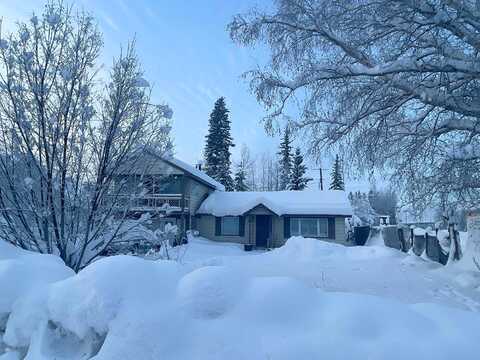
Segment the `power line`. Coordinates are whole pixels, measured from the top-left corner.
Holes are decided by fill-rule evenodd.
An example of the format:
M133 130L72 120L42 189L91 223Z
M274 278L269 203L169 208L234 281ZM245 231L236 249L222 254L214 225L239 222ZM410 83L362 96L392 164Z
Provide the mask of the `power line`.
M323 186L323 170L327 170L329 169L315 168L311 170L313 170L319 171L319 189L323 191L324 187Z

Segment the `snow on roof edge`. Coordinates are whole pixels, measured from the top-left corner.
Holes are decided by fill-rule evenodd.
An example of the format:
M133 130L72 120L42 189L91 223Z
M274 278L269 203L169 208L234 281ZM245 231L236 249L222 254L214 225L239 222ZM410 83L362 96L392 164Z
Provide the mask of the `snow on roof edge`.
M265 192L214 192L207 197L202 203L197 211L197 214L210 214L216 216L237 216L242 215L259 205L263 205L278 216L285 215L325 215L352 216L352 209L346 193L342 191L287 191Z
M225 191L224 185L215 180L202 171L197 169L193 166L186 163L179 159L172 156L160 156L165 161L171 163L171 164L180 168L206 183L207 183L213 187L218 191Z

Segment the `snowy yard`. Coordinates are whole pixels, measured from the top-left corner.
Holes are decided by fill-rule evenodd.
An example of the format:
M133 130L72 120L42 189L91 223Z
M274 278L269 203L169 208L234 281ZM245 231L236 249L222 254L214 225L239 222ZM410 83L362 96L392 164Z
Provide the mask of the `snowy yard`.
M382 246L356 247L348 247L316 241L293 239L290 246L269 252L256 251L251 253L243 251L243 247L237 244L217 243L202 239L194 239L189 245L178 248L173 256L189 267L197 268L205 266L226 266L251 277L291 277L304 283L308 286L318 288L330 292L350 292L389 298L408 304L423 303L429 302L471 311L480 312L480 273L462 271L444 267L440 264Z
M0 352L8 350L0 359L36 359L157 359L316 359L322 357L329 359L349 359L354 354L357 359L451 359L477 359L480 348L477 337L480 330L480 279L477 274L458 273L425 260L383 247L360 247L350 248L309 239L291 238L285 247L268 252L244 252L240 245L215 243L202 239L193 239L188 245L175 249L181 262L144 260L136 257L120 256L101 259L75 275L54 256L27 253L0 242L0 285L3 290L0 302L0 318L4 319L0 330L6 328L0 348Z

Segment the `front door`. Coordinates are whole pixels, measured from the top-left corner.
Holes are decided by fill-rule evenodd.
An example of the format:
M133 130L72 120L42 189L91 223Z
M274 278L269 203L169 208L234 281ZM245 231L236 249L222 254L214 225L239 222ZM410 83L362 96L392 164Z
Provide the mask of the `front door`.
M268 239L270 234L271 220L271 216L269 215L256 215L256 247L261 247L266 248L268 245Z

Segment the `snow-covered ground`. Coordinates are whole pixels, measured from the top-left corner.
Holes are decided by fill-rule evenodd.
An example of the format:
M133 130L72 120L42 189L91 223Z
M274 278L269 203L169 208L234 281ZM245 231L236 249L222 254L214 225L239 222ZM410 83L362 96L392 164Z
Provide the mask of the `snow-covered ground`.
M234 244L220 244L194 238L188 245L176 248L174 254L180 261L154 261L125 256L119 256L101 259L75 276L54 257L28 254L0 243L0 289L7 289L10 300L0 302L0 316L6 323L0 329L6 328L0 350L5 347L10 351L0 359L58 359L207 359L431 359L477 359L480 353L480 307L479 274L463 272L380 246L348 248L311 239L291 238L284 247L268 252L244 252L241 246Z

